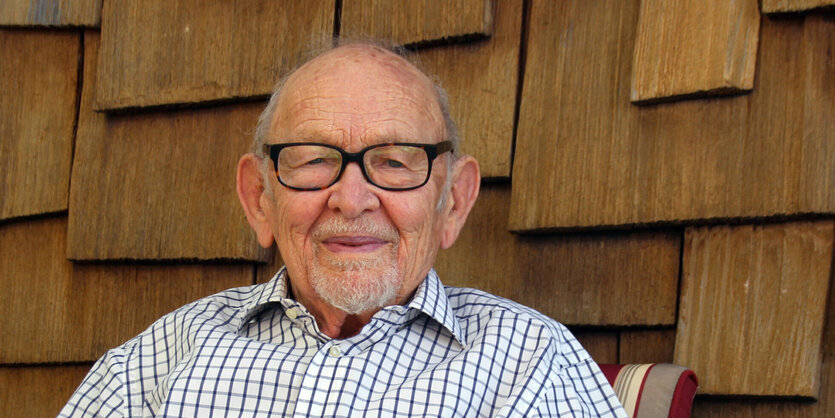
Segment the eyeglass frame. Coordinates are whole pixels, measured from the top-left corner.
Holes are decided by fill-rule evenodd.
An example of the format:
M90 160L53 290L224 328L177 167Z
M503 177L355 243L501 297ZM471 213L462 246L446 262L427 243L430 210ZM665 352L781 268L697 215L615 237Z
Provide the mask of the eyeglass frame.
M453 151L453 143L449 139L435 144L411 143L384 143L372 145L354 153L348 152L341 148L333 145L313 142L296 142L273 144L264 144L263 152L272 160L276 177L280 184L290 189L300 191L314 191L327 189L339 181L349 163L354 162L358 164L365 179L371 185L387 191L407 191L417 189L425 185L431 176L434 160L444 153ZM278 166L278 157L282 149L292 146L300 145L316 145L336 150L341 156L341 166L334 180L326 186L314 188L301 188L288 185L280 178ZM428 169L426 177L423 182L416 186L405 188L394 188L381 186L372 181L367 172L363 159L366 152L375 148L379 148L385 146L404 146L420 148L426 153L428 160Z

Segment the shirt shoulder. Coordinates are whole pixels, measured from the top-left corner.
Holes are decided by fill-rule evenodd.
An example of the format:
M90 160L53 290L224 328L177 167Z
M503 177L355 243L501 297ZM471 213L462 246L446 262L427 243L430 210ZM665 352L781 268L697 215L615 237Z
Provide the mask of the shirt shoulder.
M539 330L546 332L550 337L562 339L567 331L564 325L534 309L513 301L478 289L444 286L454 314L462 321L467 322L481 317L490 316L519 321L529 322Z
M460 322L468 341L490 332L500 332L511 337L527 347L547 348L549 358L560 367L569 367L575 364L594 361L572 333L560 322L534 309L511 300L476 289L445 286L453 311Z
M503 363L517 361L510 369L525 376L518 382L524 382L514 388L519 391L518 400L506 414L511 415L523 410L525 416L535 415L534 410L548 411L541 416L623 416L623 412L611 388L596 363L568 329L564 325L536 310L518 303L480 290L467 288L445 287L453 312L461 324L470 350L483 350L502 358Z
M124 344L125 347L136 343L146 337L159 338L162 330L165 334L174 333L188 335L197 333L197 329L205 326L214 327L224 327L234 331L240 326L249 311L255 306L254 302L259 296L265 285L254 285L229 289L202 298L187 304L163 316L157 320L146 330Z
M166 387L166 380L173 367L191 356L201 334L206 335L213 332L237 332L238 327L253 310L267 285L257 285L230 289L194 301L163 316L138 335L119 346L111 349L97 361L58 416L99 415L142 415L147 412L142 409L149 397L160 396Z

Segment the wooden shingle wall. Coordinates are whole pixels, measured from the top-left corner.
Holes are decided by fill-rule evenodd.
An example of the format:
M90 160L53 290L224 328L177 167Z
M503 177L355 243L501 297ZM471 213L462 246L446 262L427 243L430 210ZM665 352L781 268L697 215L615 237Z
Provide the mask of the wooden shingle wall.
M835 0L762 0L762 12L772 14L790 12L802 12L817 8L832 6L835 6Z
M689 365L700 371L702 393L718 394L777 395L817 397L819 391L822 337L835 234L832 220L759 225L700 227L688 228L685 235L681 297L675 355L675 362ZM722 318L734 318L733 324L722 323ZM706 355L703 350L709 347L711 351Z
M753 83L759 27L759 15L756 0L729 2L725 0L643 0L641 6L632 64L631 101L647 103L668 100L672 97L681 96L713 95L751 90Z
M78 63L81 52L81 37L76 33L46 32L22 30L3 30L0 34L0 89L3 93L0 116L0 219L65 211L67 207L67 195L72 157L73 131L77 108Z
M835 27L830 14L822 13L779 19L762 18L753 92L747 95L682 101L651 106L636 106L629 102L633 56L624 52L633 50L639 22L638 1L534 2L532 7L525 76L516 141L509 227L513 231L556 230L691 222L697 220L794 216L812 213L825 214L835 212L835 150L830 137L835 121L835 100L832 96L835 66L830 54L835 45Z
M438 76L450 97L452 116L462 137L467 138L462 144L462 151L478 158L483 178L509 178L511 168L511 156L517 88L523 12L522 1L493 1L492 14L494 22L490 39L419 50L416 56L429 72ZM389 4L404 4L393 2Z
M334 2L327 0L312 0L300 2L279 2L268 0L256 0L209 2L194 0L172 2L165 0L105 1L103 8L102 43L98 64L101 70L97 82L95 109L101 110L170 105L211 101L229 101L256 96L268 96L279 76L299 63L305 50L326 46L333 33Z
M64 27L68 26L91 27L99 27L101 19L101 8L102 0L6 0L0 3L0 25L7 26L40 27Z
M492 3L496 0L454 0L441 2L430 0L416 0L405 2L395 2L384 0L342 0L341 23L341 36L360 38L386 39L404 45L434 42L446 38L471 37L481 38L491 35L493 22Z
M88 32L85 36L85 56L84 79L90 81L83 90L79 116L70 196L68 258L75 260L133 259L228 259L265 260L268 254L254 243L247 223L241 212L235 189L235 169L239 156L248 151L251 142L250 133L264 105L263 101L164 112L152 111L134 115L111 115L95 112L92 107L97 85L98 33Z
M833 275L835 230L835 13L829 0L700 1L602 0L483 0L394 2L365 0L292 2L34 1L0 2L0 220L0 301L6 310L0 320L0 416L53 416L96 358L147 327L155 318L192 300L226 288L270 280L282 259L257 245L234 195L234 165L248 148L254 125L273 83L314 49L328 45L333 34L388 38L414 45L416 59L446 87L463 139L463 151L477 156L487 181L458 243L440 254L436 267L446 284L477 287L531 306L567 324L599 362L677 362L693 368L702 380L694 416L767 417L825 417L835 408L835 320Z

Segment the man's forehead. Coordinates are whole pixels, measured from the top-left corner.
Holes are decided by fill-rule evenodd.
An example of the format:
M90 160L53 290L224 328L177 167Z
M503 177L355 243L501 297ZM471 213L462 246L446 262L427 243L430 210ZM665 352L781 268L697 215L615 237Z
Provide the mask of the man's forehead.
M278 109L271 123L273 134L282 135L295 128L295 123L288 123L300 112L311 109L344 111L343 115L355 112L359 114L365 111L402 112L409 107L423 118L429 118L438 129L439 141L444 135L445 128L439 96L431 80L415 66L402 57L377 46L363 44L339 47L320 55L297 69L286 81L278 99ZM386 102L391 105L386 109Z
M386 72L396 77L404 84L418 83L427 86L433 85L428 77L413 64L404 58L387 49L371 44L353 44L334 48L312 59L297 69L288 79L288 85L296 78L309 75L320 75L334 72L338 73L345 72L352 67L381 72Z

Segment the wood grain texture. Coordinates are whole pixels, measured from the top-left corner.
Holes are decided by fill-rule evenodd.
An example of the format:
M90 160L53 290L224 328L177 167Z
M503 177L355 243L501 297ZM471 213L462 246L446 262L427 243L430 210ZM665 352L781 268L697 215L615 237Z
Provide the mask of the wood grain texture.
M827 6L835 6L835 0L762 0L762 13L770 14L774 13L795 12L799 12Z
M518 81L518 65L522 18L522 0L493 1L495 25L493 35L490 40L425 49L418 52L417 57L426 69L437 76L448 93L453 120L457 123L462 140L462 151L478 158L483 178L506 178L510 176L514 116Z
M820 392L815 402L791 399L772 399L752 398L744 400L734 399L716 399L705 397L697 397L693 410L693 417L698 418L724 417L731 418L830 418L835 407L835 302L835 286L829 286L829 301L823 335L821 377ZM772 361L766 366L772 366Z
M581 344L597 363L618 363L618 335L616 331L577 330L572 330L572 332Z
M235 189L235 172L238 159L248 151L257 118L265 104L259 102L204 109L116 116L109 116L94 112L91 105L95 92L96 68L94 64L98 45L96 33L85 34L85 87L83 91L70 193L70 211L68 257L75 260L134 259L172 260L179 259L227 259L266 260L269 254L258 245L241 209Z
M81 41L79 33L63 32L42 32L11 30L0 30L0 130L0 219L62 211L67 209L67 193L72 155L73 133L77 103L76 94Z
M811 14L791 19L762 19L755 91L745 96L684 101L640 108L629 103L630 60L621 51L632 51L638 2L533 2L529 49L514 160L510 230L529 231L680 222L709 219L752 218L835 212L835 146L831 140L835 119L835 64L830 53L835 47L835 21L823 14ZM570 22L573 35L565 35Z
M45 366L26 366L0 367L0 398L0 416L7 417L52 417L56 416L86 375L90 368L90 364L77 365Z
M831 418L833 402L820 399L814 402L802 400L783 400L766 398L740 399L725 399L709 397L697 397L693 405L692 418L712 418L716 417L729 418Z
M821 347L835 236L835 220L821 221L780 224L687 228L685 240L680 308L674 355L675 362L692 368L699 377L701 394L794 396L817 397L820 383Z
M140 332L162 315L198 298L233 287L252 284L254 270L251 264L186 265L74 264L65 259L67 218L51 218L34 221L9 223L0 226L0 283L3 289L0 298L5 313L0 320L0 334L4 336L4 343L0 347L0 364L93 361L110 348L122 343Z
M436 267L444 284L482 289L532 307L566 324L577 325L674 325L679 265L680 231L611 232L562 235L518 236L507 231L502 220L508 217L510 191L506 184L485 184L459 239L452 248L439 254Z
M68 26L99 27L101 20L101 0L5 0L0 3L0 26L10 26L61 27Z
M638 150L628 143L635 124L632 106L628 100L628 79L638 13L638 1L535 1L531 5L525 73L514 158L509 226L511 230L522 231L560 227L623 224L636 202L627 199L631 190L622 190L635 181L627 164L621 163ZM618 81L626 79L625 86Z
M400 44L424 43L443 39L475 36L480 37L489 36L492 31L492 0L459 0L445 1L423 0L401 1L375 0L342 0L341 36L351 38L385 39Z
M206 2L195 0L172 2L164 0L126 0L105 3L103 9L102 42L95 110L105 110L201 102L224 101L249 97L267 96L280 77L300 62L307 51L329 45L332 35L334 0L320 0L284 2L268 0L257 0Z
M675 343L675 329L641 329L637 330L625 330L620 332L619 343L619 363L627 364L632 363L672 363Z
M655 102L681 96L697 96L716 95L749 91L753 86L760 20L757 0L728 1L724 0L642 0L641 4L632 64L631 101L643 103Z

